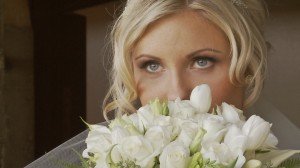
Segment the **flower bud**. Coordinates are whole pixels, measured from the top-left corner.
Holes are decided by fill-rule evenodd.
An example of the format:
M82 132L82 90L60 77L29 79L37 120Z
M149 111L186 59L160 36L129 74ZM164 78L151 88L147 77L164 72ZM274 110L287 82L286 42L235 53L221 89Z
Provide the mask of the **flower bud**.
M247 161L245 165L244 164L243 168L261 168L262 166L262 165L261 161L257 160L251 160Z
M212 99L211 90L208 84L203 84L195 87L192 92L190 98L191 103L197 110L197 112L202 113L207 113L209 111L211 104Z

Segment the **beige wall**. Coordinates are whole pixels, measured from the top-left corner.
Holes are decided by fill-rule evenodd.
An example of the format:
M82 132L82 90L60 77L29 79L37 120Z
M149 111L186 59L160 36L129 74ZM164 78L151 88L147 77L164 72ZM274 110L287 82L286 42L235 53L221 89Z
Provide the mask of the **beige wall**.
M271 14L270 19L267 26L266 36L268 41L272 44L272 48L270 51L268 67L269 70L264 91L264 95L281 111L295 124L300 128L300 6L298 11L273 11Z
M90 123L96 123L100 122L104 120L102 112L102 105L103 99L106 94L108 87L108 80L107 78L109 66L107 63L107 60L110 55L111 49L109 43L109 35L110 25L112 24L114 12L116 7L118 7L117 1L105 4L82 10L76 12L86 16L87 20L87 79L86 83L87 87L87 121Z
M269 121L273 123L272 129L279 140L279 148L300 148L300 5L295 5L294 1L283 1L280 3L285 3L283 7L278 7L279 3L270 3L270 18L267 23L266 28L266 39L270 42L272 47L269 54L268 63L268 71L264 89L260 98L251 110L251 113L255 113L258 114Z

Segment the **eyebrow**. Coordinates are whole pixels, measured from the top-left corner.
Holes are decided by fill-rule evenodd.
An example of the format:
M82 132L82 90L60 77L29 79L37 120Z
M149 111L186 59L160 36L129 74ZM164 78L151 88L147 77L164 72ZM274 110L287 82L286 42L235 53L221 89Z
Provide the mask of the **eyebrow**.
M203 52L209 51L210 52L221 54L222 52L219 50L218 50L211 48L203 48L205 49L201 49L194 51L186 56L189 57L187 58L193 57L197 54Z
M216 53L222 53L221 51L211 48L203 48L205 49L200 49L192 52L187 55L187 57L192 57L198 53L199 53L203 52L208 51ZM140 55L133 60L137 60L141 58L142 57L147 57L158 60L162 60L160 58L152 55L146 54L142 54Z
M146 57L157 60L162 60L160 58L152 55L146 54L142 54L140 55L133 60L137 60L143 57Z

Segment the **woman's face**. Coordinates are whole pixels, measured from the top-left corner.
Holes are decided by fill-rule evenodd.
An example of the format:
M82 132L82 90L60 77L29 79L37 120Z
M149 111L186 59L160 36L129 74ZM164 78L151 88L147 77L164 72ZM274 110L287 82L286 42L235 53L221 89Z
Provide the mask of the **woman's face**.
M244 93L244 88L234 86L229 79L229 69L231 60L229 43L224 33L219 28L197 13L190 11L185 11L165 17L152 24L135 46L132 53L132 57L136 87L142 105L149 103L149 101L155 98L173 100L178 97L182 99L188 99L193 88L200 84L207 84L211 87L212 93L212 106L218 105L223 102L232 104L239 108L242 108Z

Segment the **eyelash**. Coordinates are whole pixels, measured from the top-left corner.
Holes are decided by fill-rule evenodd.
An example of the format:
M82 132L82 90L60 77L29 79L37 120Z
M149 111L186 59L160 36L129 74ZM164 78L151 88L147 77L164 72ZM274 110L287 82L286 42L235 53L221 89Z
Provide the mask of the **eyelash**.
M159 69L160 67L161 69L161 65L158 61L154 60L148 60L144 62L140 65L140 68L145 70L150 73L156 73L156 71L154 72L153 72L148 69L151 64L155 64L159 66L160 66ZM209 56L197 56L199 57L194 57L192 63L192 67L194 67L197 63L197 61L201 60L205 60L212 64L218 61L216 59ZM213 65L208 65L210 66L202 68L196 67L198 69L204 69L208 68ZM159 71L159 70L157 71L158 73Z
M208 67L199 68L198 66L198 69L205 69L211 67L213 64L214 63L218 61L214 58L207 56L197 56L199 57L195 57L193 60L192 68L193 67L197 64L197 61L204 60L209 62L207 63L212 65L208 65Z
M148 67L152 64L158 64L156 65L161 66L159 62L154 60L150 60L148 61L144 61L146 62L142 63L140 67L141 69L145 69L145 70L150 73L154 73L156 72L152 72L148 70Z

